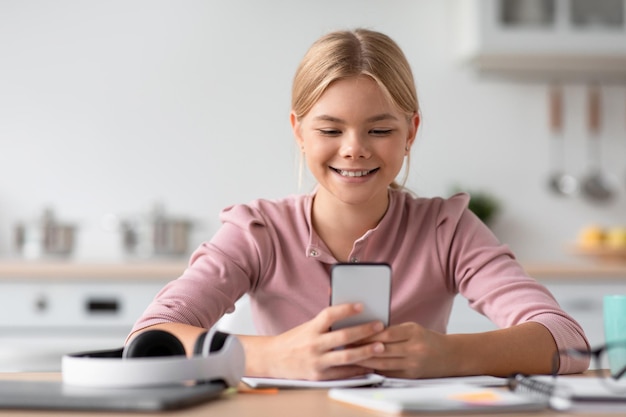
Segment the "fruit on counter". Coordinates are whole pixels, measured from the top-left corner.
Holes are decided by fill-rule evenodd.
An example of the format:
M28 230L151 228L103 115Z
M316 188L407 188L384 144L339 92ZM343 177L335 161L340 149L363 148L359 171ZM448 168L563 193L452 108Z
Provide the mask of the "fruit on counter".
M588 249L626 249L626 226L619 226L603 227L596 225L590 225L581 229L578 236L578 243L581 248Z
M626 227L616 226L610 228L605 232L605 236L604 241L605 245L610 248L622 249L626 248Z
M595 225L590 225L585 227L579 232L578 241L581 247L588 248L596 248L600 247L604 244L605 234L605 230L601 226Z

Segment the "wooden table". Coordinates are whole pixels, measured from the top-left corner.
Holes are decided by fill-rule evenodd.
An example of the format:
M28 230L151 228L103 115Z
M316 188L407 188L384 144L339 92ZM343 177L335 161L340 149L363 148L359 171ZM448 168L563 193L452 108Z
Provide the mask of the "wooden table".
M291 389L281 390L277 393L226 393L220 398L198 406L173 412L145 413L100 412L15 410L0 410L0 416L30 417L53 416L75 417L82 416L103 416L136 417L140 415L167 416L171 415L193 417L197 416L242 417L354 417L389 416L388 414L360 408L340 403L328 398L326 389ZM600 417L614 417L619 414L598 412L582 413L570 413L547 410L542 412L510 413L504 414L511 417L536 416L583 417L589 416ZM0 379L7 380L60 380L60 373L0 373ZM442 414L436 414L437 417L446 417ZM413 414L417 416L424 416L427 414ZM494 413L487 416L493 417Z

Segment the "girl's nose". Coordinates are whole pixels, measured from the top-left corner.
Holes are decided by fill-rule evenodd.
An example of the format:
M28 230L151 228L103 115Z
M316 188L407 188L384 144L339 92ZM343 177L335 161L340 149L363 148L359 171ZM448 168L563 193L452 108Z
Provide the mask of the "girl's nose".
M371 154L366 138L365 138L357 133L350 133L344 135L341 145L340 151L340 155L345 158L357 159L362 158L369 158Z

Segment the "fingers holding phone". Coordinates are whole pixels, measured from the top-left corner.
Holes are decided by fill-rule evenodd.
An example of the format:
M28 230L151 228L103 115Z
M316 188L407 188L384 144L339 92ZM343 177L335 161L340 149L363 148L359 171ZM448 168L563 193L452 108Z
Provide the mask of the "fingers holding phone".
M346 346L354 346L361 343L364 339L370 339L386 328L382 321L378 320L358 322L358 317L364 312L364 304L359 302L357 303L346 303L330 306L321 311L312 322L317 332L320 336L320 346L324 349L332 350ZM353 320L358 323L352 326L342 327L337 328L336 323L343 322Z
M364 342L382 331L389 323L389 311L391 272L389 265L383 264L338 264L332 267L331 278L332 282L331 305L320 312L315 318L276 337L273 350L283 359L284 369L275 371L282 376L315 380L353 377L371 372L371 368L359 364L381 354L385 348L381 341Z
M381 322L368 323L335 331L328 331L332 324L339 320L360 314L364 307L359 303L349 303L340 305L327 307L311 320L301 324L279 335L269 337L265 358L271 356L277 360L266 360L272 364L269 371L263 370L264 375L273 377L314 380L341 379L364 375L371 372L370 368L358 365L358 363L375 357L384 347L382 343L375 342L352 347L348 349L337 350L343 346L354 344L377 334L384 328Z

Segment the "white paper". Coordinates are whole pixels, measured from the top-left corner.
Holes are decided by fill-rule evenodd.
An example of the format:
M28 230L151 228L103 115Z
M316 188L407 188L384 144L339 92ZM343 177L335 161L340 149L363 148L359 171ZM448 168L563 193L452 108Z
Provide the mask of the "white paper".
M337 380L321 381L314 381L287 379L269 378L261 378L245 377L241 380L252 388L265 388L269 387L288 388L330 388L355 387L373 385L381 385L384 387L401 387L424 386L447 384L460 382L466 384L486 387L505 386L507 382L506 378L501 378L489 376L475 376L442 378L420 379L387 378L381 375L375 374L369 374L363 377Z
M369 374L363 377L336 380L320 381L315 381L291 379L242 377L242 381L253 388L266 388L270 387L287 388L326 388L349 387L355 387L381 384L386 378L377 374Z
M401 387L424 386L439 385L443 384L460 383L484 387L496 387L507 386L507 379L505 378L483 375L479 376L471 376L455 377L435 378L415 379L393 378L386 378L382 385L384 387Z

